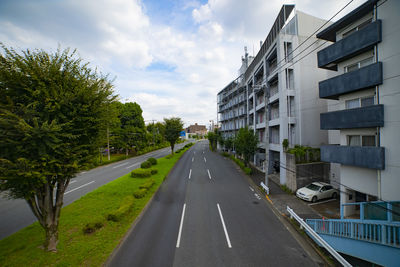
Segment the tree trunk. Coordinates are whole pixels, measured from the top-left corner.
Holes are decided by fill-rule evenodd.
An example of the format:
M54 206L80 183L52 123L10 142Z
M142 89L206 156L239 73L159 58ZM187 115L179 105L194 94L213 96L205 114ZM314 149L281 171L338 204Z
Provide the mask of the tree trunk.
M58 221L57 219L57 224L52 224L49 226L45 228L46 238L44 245L44 246L47 250L48 251L56 252L57 251L58 237Z
M175 153L174 152L174 143L171 143L171 154Z
M107 147L108 161L110 161L110 147L109 132L109 126L107 126Z

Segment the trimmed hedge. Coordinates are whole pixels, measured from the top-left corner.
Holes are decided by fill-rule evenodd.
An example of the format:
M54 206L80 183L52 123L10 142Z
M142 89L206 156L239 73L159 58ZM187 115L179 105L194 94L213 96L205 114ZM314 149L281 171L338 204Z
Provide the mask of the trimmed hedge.
M151 176L152 174L152 169L147 169L140 168L133 170L131 173L131 177L138 178L146 178Z
M108 221L112 221L117 222L126 214L130 211L134 204L134 199L132 196L128 196L124 198L120 207L115 211L108 214L106 218L107 218Z
M151 157L151 159L150 157L147 161L151 163L153 165L157 165L157 159Z
M148 190L146 188L142 188L137 190L133 193L133 196L137 199L143 198L146 194Z
M144 189L148 190L149 189L155 184L155 180L151 178L152 179L150 179L144 183L139 186L139 189Z
M146 161L141 163L141 168L146 169L151 167L152 165L153 164L149 161Z
M158 172L158 170L156 169L150 169L151 171L151 175L157 174Z

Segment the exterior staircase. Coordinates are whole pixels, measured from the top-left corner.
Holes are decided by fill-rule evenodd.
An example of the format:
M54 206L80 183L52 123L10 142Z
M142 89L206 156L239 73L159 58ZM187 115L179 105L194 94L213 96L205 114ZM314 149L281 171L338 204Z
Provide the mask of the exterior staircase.
M341 210L343 211L345 205L359 205L360 215L360 219L344 219L342 214L342 219L307 219L306 223L326 241L331 246L338 252L362 259L377 264L385 266L400 266L400 202L361 202L357 203L348 203L342 205Z

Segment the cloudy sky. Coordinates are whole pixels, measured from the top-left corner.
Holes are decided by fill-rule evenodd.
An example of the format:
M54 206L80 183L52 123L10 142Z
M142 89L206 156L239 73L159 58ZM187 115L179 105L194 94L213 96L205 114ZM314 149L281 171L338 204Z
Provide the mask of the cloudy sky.
M268 0L59 0L0 0L0 41L6 45L19 49L38 48L54 52L58 46L76 48L80 56L104 73L109 73L111 77L116 77L115 90L122 102L129 101L140 103L146 121L155 120L161 121L164 117L179 116L184 120L186 126L195 122L208 125L210 120L216 120L216 93L236 77L243 53L243 47L247 46L250 54L258 52L260 40L265 39L283 3L296 4L296 9L327 20L351 0L300 0L296 1ZM335 20L359 5L364 0L354 0Z

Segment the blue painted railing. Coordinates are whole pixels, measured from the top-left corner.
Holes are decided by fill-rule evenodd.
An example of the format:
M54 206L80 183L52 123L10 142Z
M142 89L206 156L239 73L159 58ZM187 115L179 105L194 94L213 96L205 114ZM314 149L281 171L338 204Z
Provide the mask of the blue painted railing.
M389 222L362 220L357 220L347 219L349 220L331 219L327 220L321 219L307 219L306 222L313 230L319 234L324 234L370 242L378 243L382 245L391 246L396 248L400 248L400 223L396 222L388 223Z

